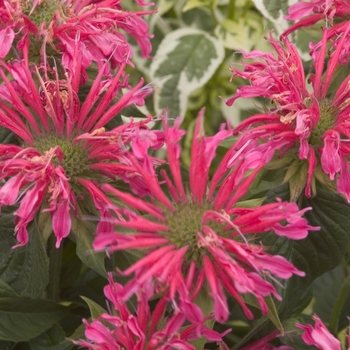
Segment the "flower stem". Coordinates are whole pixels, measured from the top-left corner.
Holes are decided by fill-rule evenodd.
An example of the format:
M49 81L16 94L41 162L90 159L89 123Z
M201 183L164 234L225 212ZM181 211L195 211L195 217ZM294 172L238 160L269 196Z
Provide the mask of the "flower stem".
M235 10L235 2L237 1L233 0L230 0L229 3L228 13L227 18L233 20L234 20Z
M47 291L47 298L55 302L59 302L60 286L60 276L62 260L63 244L61 244L59 248L55 248L56 239L55 235L51 234L48 243L49 267L49 283Z
M330 331L334 334L338 334L339 319L342 308L345 301L350 291L350 278L346 278L339 294L334 307L333 310L330 321L329 326Z

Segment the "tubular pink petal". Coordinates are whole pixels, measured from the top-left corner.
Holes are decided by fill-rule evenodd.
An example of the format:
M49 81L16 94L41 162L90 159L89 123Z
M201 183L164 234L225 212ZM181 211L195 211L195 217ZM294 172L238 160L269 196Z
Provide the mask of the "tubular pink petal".
M131 274L140 268L150 264L152 264L159 260L161 257L167 253L172 252L175 247L174 245L170 245L158 249L151 253L150 254L139 261L135 263L130 267L122 272L123 275L129 275Z
M201 109L197 117L197 121L195 129L193 138L191 159L192 159L190 167L190 182L191 190L194 201L201 205L203 200L203 197L206 191L208 171L209 171L209 166L207 166L205 156L205 143L202 130L201 131L205 109Z
M106 184L102 186L102 190L106 190L114 194L120 198L126 203L131 206L139 210L145 211L146 212L152 215L158 219L162 221L165 221L165 219L161 213L161 211L155 206L140 199L136 198L128 193L122 192L114 188L110 185Z
M143 177L145 181L149 187L151 191L151 193L169 209L172 210L174 209L170 202L163 192L156 178L153 177L146 172L139 164L135 158L134 158L131 154L130 159L132 163L136 169Z
M167 113L166 111L163 119L165 142L167 146L167 154L170 168L174 181L176 188L180 195L182 201L186 203L187 199L185 193L180 170L180 166L179 159L181 150L178 142L185 133L177 128L179 128L180 119L176 119L174 127L169 128L168 124Z
M53 230L57 238L56 244L56 248L59 248L61 242L63 238L67 237L69 235L71 228L71 219L70 214L69 201L67 200L62 200L57 209L53 215L52 220L52 224Z
M95 111L91 114L82 126L83 131L89 131L95 124L95 130L104 125L109 121L101 122L102 118L106 119L107 113L103 114L103 117L101 118L103 111L105 111L109 104L110 104L113 97L114 91L116 87L119 82L122 72L123 73L127 63L124 62L119 69L116 75L112 80L107 92L102 98L98 106ZM96 125L96 121L100 118L99 122ZM117 114L118 113L114 113L113 116ZM122 99L125 96L123 95Z

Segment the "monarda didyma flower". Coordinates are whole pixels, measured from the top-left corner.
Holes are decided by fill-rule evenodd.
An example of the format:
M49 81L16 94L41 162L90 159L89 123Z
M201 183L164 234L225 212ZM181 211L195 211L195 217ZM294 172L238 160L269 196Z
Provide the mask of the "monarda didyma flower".
M23 46L29 45L30 61L36 60L39 55L42 63L47 55L55 55L63 61L59 60L70 76L78 69L82 70L82 84L88 79L84 71L93 62L97 63L100 70L103 69L105 74L109 74L110 68L115 69L126 63L131 64L130 59L133 55L133 51L125 36L123 31L134 37L143 57L148 57L152 48L149 38L148 25L141 17L154 11L148 11L130 12L124 11L120 4L120 0L106 0L102 1L84 0L0 0L0 15L1 19L0 30L0 58L5 58L12 49L22 50ZM21 57L19 52L11 56L16 58ZM143 2L139 0L139 4L145 6ZM104 65L107 60L110 65ZM78 55L80 59L73 59Z
M179 161L181 150L179 143L185 132L179 129L179 118L171 128L164 117L164 130L168 161L172 180L164 168L161 172L163 179L160 183L157 178L141 167L134 157L130 155L133 164L149 188L152 195L150 203L120 191L107 184L102 186L104 190L113 194L134 210L116 208L116 213L120 216L113 221L116 226L115 232L100 230L92 246L97 250L105 249L109 252L130 249L141 249L145 251L145 256L121 273L125 275L136 274L126 285L120 296L123 300L128 300L149 279L154 280L156 292L169 290L169 297L175 305L179 301L191 304L202 288L208 284L211 290L210 295L214 302L215 319L221 323L227 320L229 312L223 288L235 298L242 307L247 317L252 318L252 313L245 304L240 294L250 293L256 297L265 315L268 310L264 297L271 294L280 299L274 287L269 280L270 276L287 279L294 274L305 276L282 256L273 256L265 252L263 247L248 242L254 235L269 231L295 239L306 238L309 230L318 229L308 226L302 215L308 208L300 211L295 203L286 203L279 201L253 208L240 208L238 201L245 194L259 168L248 156L240 157L241 150L236 151L235 145L228 151L216 170L212 180L208 181L209 168L215 156L217 147L221 141L233 132L222 129L212 137L204 137L201 127L204 110L198 117L192 147L192 158L189 173L189 186L183 184ZM256 167L249 177L244 177L248 170Z
M329 88L335 71L339 63L339 58L346 35L344 35L328 63L324 78L325 60L327 49L327 37L328 30L325 28L321 46L314 63L315 72L310 78L313 90L309 90L306 84L302 62L296 48L284 37L282 43L276 41L271 37L270 41L276 52L277 58L271 53L256 51L242 54L245 58L259 60L252 63L244 63L244 71L233 69L234 75L249 80L250 85L240 87L235 95L226 102L231 106L237 98L263 97L272 103L273 107L266 107L266 112L252 116L245 120L235 129L235 134L242 132L240 143L250 140L257 145L256 152L266 153L266 149L270 153L270 157L261 157L260 162L265 163L271 159L274 153L278 150L276 161L268 166L282 169L289 166L285 179L286 182L296 175L299 182L295 189L291 188L291 200L297 200L304 187L306 196L310 197L315 191L315 178L326 185L334 187L350 201L350 179L348 158L350 153L350 132L348 126L350 121L349 84L350 76L345 77L334 96L329 96ZM346 34L350 31L349 25ZM330 181L336 180L336 184Z
M331 57L333 54L337 47L341 43L342 50L336 54L340 64L347 64L350 57L350 38L347 30L350 24L349 16L350 14L350 4L349 0L312 0L309 2L299 2L292 5L288 11L288 15L284 17L289 20L300 20L300 21L290 26L281 36L286 36L298 29L305 27L311 26L320 21L319 26L327 27L328 29L326 34L328 47L327 49ZM316 59L318 51L322 45L322 41L315 44L310 42L310 54Z
M145 195L147 188L129 160L126 153L130 143L141 165L148 168L150 172L154 171L152 159L142 157L149 147L156 149L163 145L162 132L149 130L146 125L147 120L139 123L130 122L108 131L103 127L125 107L134 103L142 105L146 96L153 90L149 87L141 88L142 82L121 96L118 102L110 106L112 100L122 88L128 88L127 79L120 80L120 74L109 80L101 80L102 70L96 78L84 102L80 104L78 97L79 84L75 84L69 80L59 80L55 70L51 71L53 79L49 78L50 73L45 68L43 75L36 69L35 77L39 82L39 90L26 61L15 61L9 64L1 63L5 70L0 68L0 75L4 82L0 87L0 125L12 131L19 139L18 144L0 144L0 164L2 185L0 191L0 206L19 205L15 213L16 232L19 245L25 245L28 240L27 226L38 213L45 211L52 214L52 227L57 239L56 247L71 232L72 216L91 215L104 215L109 204L109 199L99 190L99 185L114 181L118 178L130 183L132 189L140 196ZM12 81L7 77L12 74Z
M92 350L107 350L116 349L139 350L143 349L152 350L169 350L173 349L194 350L197 348L189 342L203 337L212 342L216 342L220 343L222 349L228 349L226 345L222 342L222 337L227 333L231 331L230 329L221 334L206 327L203 323L207 321L212 317L203 318L202 312L199 307L191 308L192 314L188 317L189 325L186 321L186 317L182 311L183 305L180 304L177 310L171 315L167 314L167 295L163 296L157 303L152 313L148 303L154 292L152 283L146 282L137 294L137 301L136 314L131 313L128 308L126 303L121 299L124 289L122 285L115 283L110 274L109 279L109 285L104 288L104 294L111 304L110 309L113 309L112 314L102 314L90 323L86 320L82 320L85 324L85 334L86 340L72 341L76 344Z

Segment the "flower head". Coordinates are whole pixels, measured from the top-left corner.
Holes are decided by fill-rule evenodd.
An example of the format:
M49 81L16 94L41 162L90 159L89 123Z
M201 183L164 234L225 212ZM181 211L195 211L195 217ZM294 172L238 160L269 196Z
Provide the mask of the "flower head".
M299 2L292 5L289 9L288 14L285 18L291 20L300 20L300 21L290 26L281 36L286 36L298 29L304 27L311 26L322 20L324 26L328 28L327 35L327 42L331 46L327 49L334 56L337 47L340 43L342 41L341 45L342 49L337 55L339 63L344 64L348 63L350 56L350 40L347 29L350 24L348 17L350 13L350 2L347 0L312 0L309 2ZM310 43L310 52L313 57L316 58L317 52L322 45L322 40L316 44Z
M308 345L312 345L322 350L330 350L328 349L337 350L342 350L341 342L331 334L327 328L318 316L314 314L313 318L315 321L315 326L309 325L303 325L296 322L295 326L305 331L302 336L303 341Z
M85 101L81 105L77 95L80 84L75 85L69 80L60 80L54 70L52 80L49 71L45 70L43 75L37 69L33 76L39 81L39 90L26 61L15 61L7 66L3 61L0 75L5 83L0 86L0 125L12 131L19 139L19 144L0 144L0 178L3 183L0 190L0 206L19 204L15 216L17 239L20 245L26 244L28 240L27 226L40 211L51 212L53 230L59 247L61 240L69 234L73 217L83 214L104 215L109 204L109 200L98 187L103 183L112 182L119 178L129 183L134 191L142 196L148 191L140 177L126 155L128 149L141 142L145 150L149 147L156 149L163 145L162 132L149 130L146 125L148 120L137 123L131 122L107 131L103 126L109 121L123 108L135 102L142 103L144 98L151 92L151 88L145 89L141 88L142 82L124 94L117 103L109 107L112 100L122 87L128 87L128 83L117 74L113 79L101 80L101 72L93 84ZM149 157L143 158L142 153L136 152L137 161L152 172L154 163ZM12 74L12 80L7 79Z
M206 327L203 323L211 317L203 318L201 310L197 307L189 320L192 324L184 326L186 319L181 310L182 305L171 315L166 314L167 299L166 296L159 300L152 313L148 301L153 294L153 289L152 284L147 283L143 286L142 290L138 292L136 314L132 314L120 297L123 293L123 286L114 282L110 274L109 285L105 287L104 292L113 309L112 315L108 314L102 314L90 323L86 320L82 321L86 324L85 334L86 340L74 341L75 344L94 350L122 349L135 350L143 349L154 350L169 350L174 349L195 350L195 347L189 342L203 337L210 341L218 342L225 346L222 342L222 337L231 330L230 329L221 334Z
M157 291L169 290L169 297L176 306L177 300L191 304L198 293L207 284L210 288L210 294L214 302L214 314L217 321L224 322L229 314L224 288L236 299L250 318L252 314L245 304L240 294L251 293L257 298L263 312L268 312L264 297L272 294L280 298L272 284L268 280L269 275L288 280L293 274L305 275L282 257L268 255L262 246L249 243L246 237L272 230L279 235L284 235L293 239L305 238L310 228L294 203L284 203L280 201L254 208L240 208L238 201L246 192L259 168L255 164L255 155L240 157L241 150L236 150L234 146L229 150L216 170L212 180L208 180L209 168L214 158L218 144L232 132L222 129L213 137L204 137L201 126L204 111L202 110L198 118L192 146L192 158L189 173L189 186L183 183L179 160L181 152L179 142L185 131L179 129L179 119L172 128L164 117L164 128L170 174L163 169L161 173L163 178L161 182L152 174L141 168L131 155L131 161L143 178L151 193L151 203L120 191L108 185L103 185L103 189L118 197L132 209L124 209L121 217L115 219L116 232L99 232L92 246L98 250L115 251L129 249L143 249L146 255L120 274L127 275L136 274L126 285L121 298L126 301L149 279L153 280ZM252 168L256 168L249 177L244 175ZM121 209L117 207L117 213L121 214ZM143 217L140 213L148 214Z
M132 12L124 11L120 4L120 0L106 0L100 1L86 0L82 1L70 0L1 0L0 5L0 14L2 21L0 25L0 37L2 44L0 48L0 58L6 58L11 48L16 47L18 51L28 46L31 60L36 60L36 56L41 56L41 62L46 61L46 55L58 55L60 61L71 77L81 70L81 84L87 81L86 68L93 62L97 63L100 70L103 69L105 74L127 62L129 65L133 51L123 32L127 33L134 37L144 57L148 57L151 50L151 45L149 40L151 36L148 32L148 27L142 16L153 12L147 11ZM108 60L110 65L103 65ZM137 2L144 6L141 1Z
M305 186L306 196L311 196L312 192L311 188L315 177L326 184L330 183L329 179L337 181L337 190L350 200L350 181L348 159L350 152L349 114L350 106L348 98L350 76L346 77L332 98L328 93L331 80L339 62L338 57L341 51L345 36L339 44L334 54L329 61L324 79L323 77L327 47L327 29L325 29L321 48L313 62L315 72L310 78L313 90L307 87L301 59L295 47L284 37L281 43L277 42L271 37L270 42L276 52L277 58L270 53L255 51L248 54L243 53L244 57L257 59L259 61L246 64L243 72L233 68L234 75L242 77L250 81L251 85L240 87L235 95L226 102L230 106L238 97L263 97L272 102L273 106L265 112L251 117L242 122L235 130L236 134L242 131L242 137L240 142L244 143L248 139L257 143L263 140L263 144L257 145L257 151L261 148L268 148L271 153L278 151L278 161L281 167L290 166L286 176L287 181L296 173L303 182L298 191L291 197L295 201ZM264 158L262 162L270 159Z

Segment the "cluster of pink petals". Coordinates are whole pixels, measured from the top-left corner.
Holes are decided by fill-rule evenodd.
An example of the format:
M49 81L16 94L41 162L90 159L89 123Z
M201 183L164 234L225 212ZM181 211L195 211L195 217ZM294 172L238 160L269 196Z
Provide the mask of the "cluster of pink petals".
M77 345L94 350L126 349L131 350L169 350L173 349L192 350L197 349L189 342L203 337L209 341L220 343L220 349L228 349L226 345L222 342L222 337L230 331L230 329L221 334L206 327L203 323L212 317L203 318L202 311L198 308L191 308L192 314L187 318L191 325L185 325L186 319L181 309L189 306L183 305L179 305L172 315L166 315L167 295L163 296L158 302L152 313L148 304L149 299L153 296L153 287L151 283L144 284L142 290L138 291L137 300L136 315L131 313L121 298L124 287L118 283L114 283L110 274L109 285L104 288L105 295L113 306L114 310L113 314L102 314L89 324L86 320L82 321L86 324L85 335L87 340L74 341Z
M0 87L0 125L10 130L21 139L22 145L2 144L0 148L0 163L2 186L0 190L0 206L19 204L15 215L17 238L20 246L28 242L27 224L32 221L41 208L52 213L52 224L58 247L61 240L69 234L71 226L71 215L78 215L77 199L84 203L83 193L87 191L91 195L97 210L104 214L109 201L99 188L98 178L104 175L113 180L119 177L130 183L135 192L141 196L147 193L147 188L126 155L130 144L136 151L137 162L151 172L153 168L152 158L143 158L140 145L145 153L149 147L157 149L163 145L162 132L149 130L145 124L148 120L138 123L131 122L107 131L102 127L125 107L135 103L140 104L144 103L143 99L151 92L151 88L142 88L142 81L123 95L117 103L110 106L112 100L121 88L128 86L126 79L120 81L120 73L111 79L101 80L101 71L94 82L85 100L81 105L78 97L79 85L69 80L50 79L46 70L41 75L37 70L35 74L40 83L40 90L36 86L26 59L6 64L2 62L4 69L0 69L0 75L4 82ZM38 151L35 147L41 140L55 136L71 143L71 148L77 147L85 151L87 159L80 160L88 164L88 170L69 179L64 168L64 153L60 145L51 144L50 149ZM8 74L12 75L12 80L8 81Z
M325 28L321 47L314 62L315 73L310 77L313 91L307 89L302 61L295 47L284 37L281 42L276 42L271 36L270 41L276 52L277 58L271 53L256 51L247 54L243 53L244 57L248 59L257 59L252 63L244 63L244 72L233 68L234 75L248 80L250 85L240 87L235 95L226 102L230 106L238 98L263 97L273 102L275 107L264 113L255 115L243 121L233 132L237 133L242 132L240 143L244 143L252 139L256 146L256 152L269 152L270 157L261 158L261 162L268 162L278 149L280 158L291 149L297 149L299 158L308 162L307 182L305 190L306 196L311 196L311 182L318 161L324 173L328 174L331 181L336 178L338 191L346 196L350 202L350 180L348 158L350 151L349 139L350 133L348 128L350 107L348 101L350 75L346 77L331 100L327 94L332 78L337 67L344 42L345 35L340 41L328 64L327 70L324 78L323 77L327 47L328 30ZM328 122L329 129L323 131L321 138L317 135ZM265 140L261 145L260 140ZM316 136L312 134L316 130ZM329 120L324 122L325 117Z
M311 324L303 325L296 322L296 326L304 331L302 338L304 342L308 345L312 345L322 350L342 350L341 342L331 334L327 328L318 316L314 314L313 318L315 321L315 326L309 325Z
M314 21L313 24L317 22L320 18L328 18L332 21L335 16L345 17L350 11L350 4L348 0L312 0L308 2L301 1L294 4L288 9L288 15L284 18L291 20L299 20L303 18L312 14L308 19L309 22ZM318 17L318 19L314 19Z
M311 26L320 21L326 21L325 24L326 27L330 26L329 31L327 33L327 42L331 43L332 47L331 51L335 50L339 44L340 40L344 37L344 41L342 44L342 49L338 56L339 63L345 64L349 61L350 55L350 38L347 30L350 24L350 21L347 19L350 13L350 2L347 0L312 0L309 2L300 2L296 3L289 8L288 15L284 18L291 20L301 20L291 26L281 35L286 36L298 29L305 27ZM319 49L322 44L320 42L316 44L310 43L310 53L315 58ZM334 24L334 19L341 19L340 23Z
M171 128L165 116L164 121L165 142L167 147L167 157L172 178L162 169L162 182L139 165L134 157L130 156L131 161L149 188L152 195L152 203L122 192L109 185L103 185L103 189L119 198L133 210L116 208L116 214L120 216L113 221L110 217L103 230L99 230L93 245L96 250L118 251L129 249L145 249L145 256L120 274L125 275L136 274L125 286L120 298L125 301L140 290L145 282L152 278L156 291L168 290L170 300L176 305L178 301L191 304L206 280L210 287L210 295L214 302L214 316L217 321L226 322L229 312L224 289L236 299L249 319L253 314L245 304L241 294L250 293L256 297L264 314L268 311L264 297L271 294L280 299L273 285L264 277L269 275L288 280L293 274L305 276L282 256L267 254L262 247L248 243L245 236L271 231L291 239L301 239L306 237L309 230L317 230L318 228L308 226L306 221L302 216L306 209L300 211L295 203L277 202L254 208L240 208L237 203L247 190L260 168L247 156L242 156L242 150L233 147L228 151L216 171L210 184L208 180L208 173L219 143L232 132L222 129L214 136L205 138L201 130L201 124L204 111L200 111L192 145L192 159L190 167L189 192L185 190L180 169L180 156L181 150L179 142L185 131L179 129L179 119ZM197 260L186 255L193 247L185 241L178 245L172 242L170 229L164 212L169 212L176 216L176 206L191 204L199 207L209 205L202 217L194 218L202 225L198 232L193 232L197 237L194 246L200 250ZM222 232L215 232L210 225L214 222L222 227ZM170 199L161 188L163 181ZM255 169L249 176L245 176L251 169ZM113 222L116 226L116 231L113 230ZM138 213L144 213L148 216L142 216Z
M125 63L131 64L130 59L134 53L131 46L122 32L123 31L134 37L144 57L149 57L152 48L149 40L152 36L148 33L148 25L141 17L154 11L142 11L136 12L124 11L119 0L106 0L100 1L86 0L82 1L72 0L54 0L50 1L36 0L32 1L12 0L0 0L0 15L1 19L0 30L0 58L4 58L15 45L18 50L22 50L23 46L27 45L33 35L38 42L44 43L41 49L42 59L46 56L46 44L50 45L53 49L57 51L62 59L62 63L70 76L76 74L77 69L82 71L82 84L87 80L86 69L92 62L96 62L101 70L108 75L110 68L115 69ZM57 8L48 22L36 23L32 18L46 18L45 12L49 10L55 3ZM137 1L139 5L144 6L151 4ZM111 65L103 66L107 59ZM28 7L24 12L23 7Z

